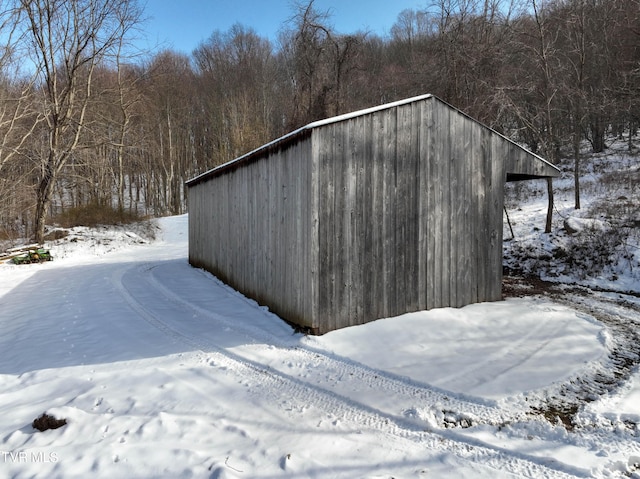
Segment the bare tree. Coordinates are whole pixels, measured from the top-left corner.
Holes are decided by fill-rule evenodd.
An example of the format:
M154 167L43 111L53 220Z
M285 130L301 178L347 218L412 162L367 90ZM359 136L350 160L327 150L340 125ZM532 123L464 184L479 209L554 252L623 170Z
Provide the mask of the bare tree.
M114 55L121 41L139 21L140 12L134 0L18 0L26 16L26 34L30 41L31 58L41 81L41 102L48 135L48 151L42 160L37 195L34 234L36 241L43 241L46 216L51 204L54 188L62 170L81 143L86 126L87 110L92 93L93 74L97 66Z
M502 78L503 83L496 95L496 101L501 101L508 105L513 116L522 127L521 137L525 138L528 145L535 153L539 152L553 163L557 163L561 137L559 123L562 117L562 99L559 93L558 76L559 55L557 41L558 31L552 27L548 9L541 6L537 0L529 0L533 15L523 14L511 25L514 32L509 49L510 56ZM548 206L545 227L545 232L551 232L553 214L554 196L552 178L547 180Z
M564 20L565 27L560 30L561 35L560 39L563 43L561 50L563 55L565 71L557 75L564 79L561 85L562 95L566 98L568 113L568 120L571 125L571 139L574 161L574 203L575 209L581 209L580 196L580 148L588 115L587 109L588 95L586 88L586 83L588 79L588 45L589 41L588 20L587 3L583 0L579 0L572 5L568 4L565 10L557 12Z
M35 113L31 102L32 82L28 78L23 81L20 77L19 64L16 51L18 44L16 37L16 30L19 24L19 10L13 9L0 11L0 38L4 39L4 44L0 46L0 174L3 167L11 161L19 152L21 147L26 141L37 125L37 121L33 121L25 130L24 120L29 117L33 118Z
M136 86L138 79L135 74L134 69L123 63L123 49L124 45L122 40L117 49L116 57L118 109L119 111L118 125L119 135L115 144L117 163L116 168L117 188L117 204L120 211L124 211L125 177L125 153L134 108L141 100L142 96Z
M23 71L23 61L20 50L20 9L13 4L0 2L0 98L0 233L20 235L24 233L19 218L25 219L24 213L28 208L27 198L29 190L28 181L31 171L29 163L25 159L24 150L42 118L33 102L33 76Z
M280 36L281 49L280 53L285 65L293 96L292 109L288 123L290 130L304 124L328 116L327 105L327 96L331 88L330 71L330 62L328 56L328 49L333 33L331 28L328 24L329 15L328 11L322 12L314 8L314 0L305 4L298 2L295 7L297 11L290 21L290 27L282 32Z
M293 99L289 123L291 129L306 123L332 115L344 113L345 107L350 104L345 93L345 86L350 75L357 67L356 59L361 55L366 33L357 33L350 35L341 35L335 32L329 22L330 16L329 12L316 10L313 0L306 3L296 3L296 13L289 22L288 28L281 33L280 40L281 45L280 58L283 62L291 88Z
M190 58L186 55L169 50L165 50L156 55L145 69L144 80L140 82L139 88L145 96L141 106L140 134L136 139L141 156L140 161L145 183L145 200L155 214L178 214L183 211L184 205L183 185L187 174L193 169L187 164L193 161L194 128L198 120L196 112L197 94L194 90L194 74Z

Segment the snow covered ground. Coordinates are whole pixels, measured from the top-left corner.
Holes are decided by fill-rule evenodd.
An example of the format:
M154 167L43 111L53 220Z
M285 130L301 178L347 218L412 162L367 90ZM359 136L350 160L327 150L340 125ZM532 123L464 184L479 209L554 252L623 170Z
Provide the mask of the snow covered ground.
M640 376L636 370L608 393L593 397L578 410L575 427L568 427L545 409L551 398L568 394L569 386L613 368L612 351L618 347L611 328L596 318L604 308L640 326L640 299L618 294L610 304L606 293L585 297L581 307L537 296L409 314L310 338L297 333L273 314L187 263L187 216L160 219L156 241L147 242L128 230L78 231L78 238L52 246L54 262L22 266L0 264L0 477L23 478L421 478L489 478L640 477ZM533 240L532 203L511 214L521 246ZM37 432L31 421L45 412L69 422L59 429ZM633 276L625 276L625 287L634 287ZM621 310L620 297L630 306Z
M159 240L146 244L125 241L135 235L121 235L109 254L86 248L51 250L56 258L52 263L24 266L0 265L0 474L4 477L164 477L207 478L338 477L342 478L423 477L626 477L640 460L639 432L619 425L640 418L637 377L617 393L593 404L587 414L607 425L573 432L531 413L528 403L542 400L551 387L587 372L607 354L607 329L592 317L541 298L516 298L496 303L410 314L314 337L300 335L262 307L236 293L210 275L187 265L186 216L161 219ZM60 429L36 433L30 422L44 412L69 421Z

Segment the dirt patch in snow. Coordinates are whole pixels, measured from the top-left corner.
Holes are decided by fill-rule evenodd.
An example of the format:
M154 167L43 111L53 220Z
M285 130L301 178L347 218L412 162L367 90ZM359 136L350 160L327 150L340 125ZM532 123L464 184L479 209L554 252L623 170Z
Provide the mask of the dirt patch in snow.
M550 390L546 399L542 404L531 406L534 412L543 416L551 423L562 423L569 431L577 427L576 416L584 405L605 395L613 393L623 386L640 364L640 306L627 297L637 297L637 293L629 295L617 292L593 289L579 285L554 283L542 280L540 278L505 274L503 282L503 297L543 296L594 318L605 326L607 331L606 342L608 353L585 374L571 379ZM628 424L630 430L637 430L637 424Z
M33 428L41 432L52 429L57 429L67 424L67 420L63 418L64 419L58 419L53 416L46 413L43 414L34 420L32 424Z

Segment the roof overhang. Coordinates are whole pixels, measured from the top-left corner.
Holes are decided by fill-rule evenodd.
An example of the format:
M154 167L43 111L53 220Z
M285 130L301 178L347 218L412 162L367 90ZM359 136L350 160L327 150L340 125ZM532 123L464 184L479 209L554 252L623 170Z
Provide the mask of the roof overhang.
M551 177L558 177L560 174L537 175L523 174L511 173L507 173L506 181L508 182L523 181L530 180L543 179Z

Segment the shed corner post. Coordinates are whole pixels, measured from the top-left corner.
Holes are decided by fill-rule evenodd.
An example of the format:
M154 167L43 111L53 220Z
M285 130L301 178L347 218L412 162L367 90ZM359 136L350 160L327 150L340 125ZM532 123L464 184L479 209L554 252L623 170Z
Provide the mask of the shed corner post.
M309 255L310 271L310 293L308 314L311 322L311 330L319 334L320 330L320 309L319 305L320 301L320 237L320 216L319 212L320 204L320 188L319 184L320 178L320 144L319 135L317 129L313 129L310 136L310 166L308 175L310 200L310 215L309 219L310 245Z

